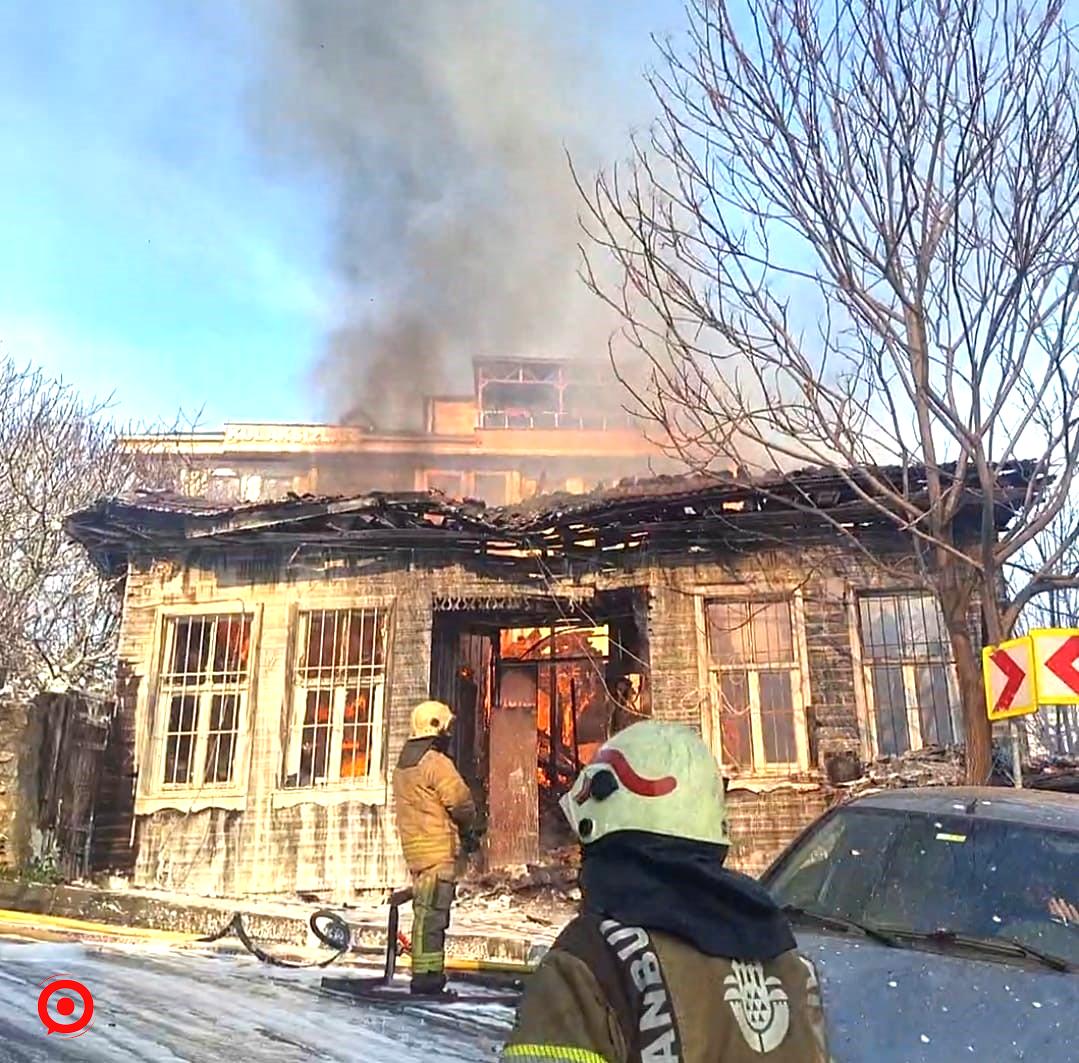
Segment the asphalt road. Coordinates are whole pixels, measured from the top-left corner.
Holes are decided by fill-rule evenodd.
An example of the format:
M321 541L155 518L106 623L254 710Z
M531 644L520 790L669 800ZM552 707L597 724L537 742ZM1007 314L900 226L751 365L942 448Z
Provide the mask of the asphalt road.
M360 1006L322 995L318 988L323 970L279 970L246 958L195 953L157 946L104 946L0 940L0 1062L5 1063L123 1063L129 1061L260 1063L359 1061L366 1063L419 1063L436 1057L445 1063L496 1059L500 1041L510 1019L509 1009L495 1006L454 1005L455 1017L433 1018L416 1009L398 1010ZM60 976L80 980L94 997L92 1024L78 1037L47 1033L37 1014L41 987ZM49 1012L62 1023L80 1016L82 1003L66 1018L55 1010L64 993L52 995Z

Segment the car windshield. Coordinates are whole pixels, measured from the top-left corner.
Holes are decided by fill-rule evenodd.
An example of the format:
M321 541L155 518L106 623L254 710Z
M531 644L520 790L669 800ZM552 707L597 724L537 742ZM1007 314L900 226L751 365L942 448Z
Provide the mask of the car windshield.
M806 838L766 882L779 904L822 916L832 916L872 926L928 935L941 930L961 935L1008 939L1079 964L1079 833L962 815L944 816L852 807L837 812Z

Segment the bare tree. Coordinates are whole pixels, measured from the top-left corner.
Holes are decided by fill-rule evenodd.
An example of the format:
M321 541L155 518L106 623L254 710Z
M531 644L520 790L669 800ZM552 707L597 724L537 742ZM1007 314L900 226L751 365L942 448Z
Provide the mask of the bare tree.
M1079 354L1075 343L1079 294L1079 97L1075 47L1062 0L1022 7L976 0L745 0L690 0L687 38L659 44L663 62L650 79L661 114L648 138L634 142L631 160L585 187L586 280L623 318L612 352L621 367L645 361L644 375L625 377L667 449L695 467L781 475L802 464L834 466L915 544L925 580L938 595L957 665L971 780L988 778L991 738L970 615L981 612L985 636L994 643L1010 634L1025 606L1042 593L1077 581L1058 564L1079 536L1075 518L1021 580L1004 581L1008 569L1063 512L1072 491L1079 445Z
M70 387L6 360L0 362L0 581L0 662L8 681L31 693L52 689L107 687L112 679L120 603L115 585L98 574L81 546L68 539L62 527L65 515L102 497L122 493L141 485L163 486L175 479L175 463L156 462L122 448L105 403L85 400Z

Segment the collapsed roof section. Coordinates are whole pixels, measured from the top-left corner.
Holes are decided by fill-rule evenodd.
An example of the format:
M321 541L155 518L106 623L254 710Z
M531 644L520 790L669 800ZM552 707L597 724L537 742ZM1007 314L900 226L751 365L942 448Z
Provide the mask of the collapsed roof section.
M427 551L509 561L538 556L618 564L618 552L648 550L659 554L709 548L800 543L848 532L860 536L897 533L898 525L881 483L889 484L906 498L916 501L927 494L925 469L896 467L853 470L819 468L749 480L727 475L692 475L628 481L584 495L547 495L517 506L491 509L478 502L452 500L437 492L374 493L353 497L289 497L271 502L228 505L173 494L141 492L129 497L104 500L67 518L67 532L86 547L101 570L118 575L131 557L171 557L194 548L320 547L352 552ZM993 517L998 532L1007 526L1038 484L1034 462L1015 462L997 469ZM982 493L973 475L963 489L968 497L959 515L976 529L982 518ZM945 481L955 469L943 469Z

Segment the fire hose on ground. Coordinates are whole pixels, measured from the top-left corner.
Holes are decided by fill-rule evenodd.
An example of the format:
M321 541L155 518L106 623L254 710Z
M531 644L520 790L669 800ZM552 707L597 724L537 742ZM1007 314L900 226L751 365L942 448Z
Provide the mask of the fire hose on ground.
M308 962L296 962L272 955L255 943L246 931L241 913L235 913L227 924L214 934L200 939L200 943L213 943L234 934L248 952L262 962L273 966L293 969L317 967L326 967L337 961L351 947L351 930L348 924L334 912L323 909L312 914L309 923L312 931L319 940L336 951L327 959Z
M245 927L241 913L235 912L229 922L213 935L198 940L203 943L213 943L234 934L246 950L261 962L278 967L295 969L329 967L348 952L367 951L358 948L352 944L353 928L338 912L325 908L314 911L307 924L320 943L333 950L333 954L325 959L306 962L298 962L273 955L254 941ZM373 948L368 951L384 955L383 972L379 982L387 986L391 983L396 972L398 957L411 954L411 941L400 928L400 907L412 901L412 889L402 889L389 896L389 910L384 950ZM445 964L448 971L478 982L502 982L508 977L515 979L530 973L534 968L528 964L481 960L451 959Z

